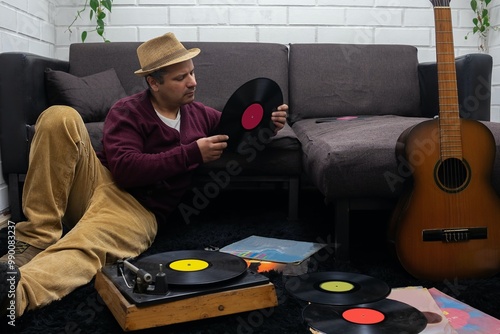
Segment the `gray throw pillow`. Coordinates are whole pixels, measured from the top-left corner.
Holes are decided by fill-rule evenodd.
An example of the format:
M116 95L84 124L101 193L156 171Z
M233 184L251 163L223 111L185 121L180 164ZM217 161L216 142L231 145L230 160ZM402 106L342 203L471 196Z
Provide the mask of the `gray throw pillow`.
M58 71L47 68L45 71L46 89L49 105L67 105L76 109L80 114L85 122L96 122L104 120L104 119L112 105L119 99L127 95L122 85L113 68L102 72L83 77L77 77L66 72L62 71Z

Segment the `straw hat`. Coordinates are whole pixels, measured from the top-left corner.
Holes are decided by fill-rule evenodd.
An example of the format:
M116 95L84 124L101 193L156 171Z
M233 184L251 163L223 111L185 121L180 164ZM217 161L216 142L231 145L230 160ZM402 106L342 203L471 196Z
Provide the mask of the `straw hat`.
M138 47L137 54L141 68L133 73L139 76L145 76L161 68L188 60L193 58L200 53L200 49L194 48L187 50L177 39L173 33L167 33L163 35L145 42Z

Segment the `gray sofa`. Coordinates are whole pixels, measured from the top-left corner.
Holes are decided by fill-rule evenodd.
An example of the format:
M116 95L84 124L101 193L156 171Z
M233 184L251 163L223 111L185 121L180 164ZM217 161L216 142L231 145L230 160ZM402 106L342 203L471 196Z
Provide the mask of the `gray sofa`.
M437 76L436 63L418 63L416 48L412 46L378 45L352 45L312 44L308 45L290 45L289 75L291 80L289 89L292 127L302 144L304 173L325 197L326 203L334 206L335 239L338 243L337 259L348 259L350 233L348 221L351 210L370 209L393 209L410 177L403 160L396 156L395 147L403 131L438 114ZM491 76L492 60L488 54L472 54L456 58L458 92L461 117L485 121L496 139L497 149L492 181L496 190L500 195L500 123L486 122L490 120Z
M347 260L349 247L349 212L354 209L391 208L402 191L403 178L395 154L397 138L405 129L437 114L437 92L436 67L434 63L418 64L416 47L397 45L283 44L262 43L185 42L186 48L199 47L203 52L194 59L198 84L197 100L221 110L235 89L251 79L264 76L277 82L290 109L289 124L262 149L255 150L254 154L243 155L229 152L220 160L202 167L197 174L193 190L205 199L188 203L197 212L212 200L215 186L225 188L218 183L217 176L226 171L228 164L236 162L241 168L237 175L230 175L231 185L253 187L265 184L277 185L288 191L288 213L291 220L297 219L300 187L315 187L324 195L326 203L335 209L332 227L336 242L342 245L337 250L337 260ZM68 62L25 53L0 53L0 65L4 70L0 78L0 144L3 171L9 186L9 197L13 220L22 220L21 193L28 162L29 143L37 116L50 104L72 104L82 113L96 150L100 149L102 125L111 98L134 93L145 88L145 81L132 73L139 67L136 55L137 42L72 44ZM484 121L492 130L500 144L500 123L489 123L492 59L488 54L474 54L457 58L458 87L463 116ZM495 175L500 173L500 152L497 153ZM500 180L495 176L495 186L500 193ZM75 101L75 91L82 95L80 101Z

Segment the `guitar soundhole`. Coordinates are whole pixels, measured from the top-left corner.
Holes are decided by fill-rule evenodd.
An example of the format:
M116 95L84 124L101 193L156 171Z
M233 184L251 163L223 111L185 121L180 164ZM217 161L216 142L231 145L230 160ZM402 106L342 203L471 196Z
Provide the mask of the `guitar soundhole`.
M461 160L456 158L449 158L439 163L436 167L436 173L435 175L438 186L443 190L447 192L454 193L459 192L466 188L469 182L470 171L469 166L466 161Z

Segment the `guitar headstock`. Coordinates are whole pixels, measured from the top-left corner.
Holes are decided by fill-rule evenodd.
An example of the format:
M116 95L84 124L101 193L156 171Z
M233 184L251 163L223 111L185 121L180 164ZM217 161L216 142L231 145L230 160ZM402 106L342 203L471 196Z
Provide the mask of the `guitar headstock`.
M430 0L434 7L449 7L450 5L451 0Z

